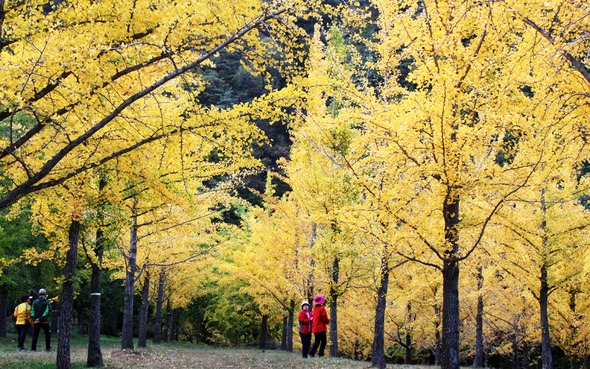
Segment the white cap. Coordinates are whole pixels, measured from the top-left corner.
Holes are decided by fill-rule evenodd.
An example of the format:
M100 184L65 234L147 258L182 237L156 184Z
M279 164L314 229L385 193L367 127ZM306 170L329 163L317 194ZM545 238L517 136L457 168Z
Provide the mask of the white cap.
M46 295L46 290L44 289L40 289L38 293L40 295Z

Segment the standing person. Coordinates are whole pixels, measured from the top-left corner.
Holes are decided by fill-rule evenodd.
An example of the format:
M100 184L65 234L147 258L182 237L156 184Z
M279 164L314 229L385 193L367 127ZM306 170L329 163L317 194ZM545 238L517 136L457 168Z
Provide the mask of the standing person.
M45 335L46 347L47 352L52 350L50 343L50 336L49 323L48 316L50 312L50 306L49 302L46 297L46 293L45 289L40 289L38 299L33 302L31 313L32 317L34 321L34 330L32 342L32 351L36 351L37 342L40 330L43 329Z
M17 319L15 324L18 334L18 338L17 351L21 351L25 350L24 344L27 332L27 323L28 321L32 327L33 323L33 320L31 316L30 296L27 294L21 296L21 303L15 308L14 313L14 317Z
M314 357L319 345L318 357L324 356L324 350L326 345L327 339L326 334L327 330L327 326L330 321L327 314L325 307L323 306L325 302L325 294L314 296L314 306L312 316L312 331L314 335L314 343L310 353L310 357Z
M308 301L303 301L301 305L302 312L301 310L298 317L300 322L299 327L299 332L302 344L302 357L307 358L309 353L311 341L312 325L312 320L313 318L311 313L309 310L310 306Z

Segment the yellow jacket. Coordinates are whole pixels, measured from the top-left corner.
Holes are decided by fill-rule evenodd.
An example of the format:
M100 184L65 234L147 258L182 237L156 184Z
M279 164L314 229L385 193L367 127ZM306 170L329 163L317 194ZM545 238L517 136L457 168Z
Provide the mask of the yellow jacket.
M17 319L16 322L17 325L23 325L25 324L25 320L28 320L32 326L34 324L33 320L31 316L31 307L27 302L23 302L16 307L14 311L14 317Z

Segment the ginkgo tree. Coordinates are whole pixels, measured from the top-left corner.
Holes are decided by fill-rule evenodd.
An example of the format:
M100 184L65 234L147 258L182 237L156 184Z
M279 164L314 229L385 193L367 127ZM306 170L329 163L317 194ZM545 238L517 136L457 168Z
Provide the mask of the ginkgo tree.
M1 159L3 186L0 208L6 208L24 196L39 190L61 184L80 173L107 163L145 144L173 135L178 135L209 127L208 137L229 122L211 108L211 119L204 122L202 117L209 114L209 110L194 104L194 93L203 89L205 83L198 73L186 73L208 62L219 50L235 51L242 50L252 69L258 71L271 64L268 49L284 45L286 50L292 49L288 42L271 45L259 31L260 27L282 40L296 28L286 27L293 18L286 11L297 11L299 5L253 1L231 3L168 2L136 1L131 3L82 1L49 3L42 1L4 1L0 13L0 51L3 63L0 91L0 120L6 123L6 133L2 138ZM151 101L149 112L143 112L144 105L137 102Z
M514 15L516 9L543 9L544 5L519 2L375 1L373 5L378 9L379 33L364 41L373 54L372 71L381 77L375 82L354 74L338 92L340 100L346 101L338 114L358 126L361 137L353 141L348 153L340 152L346 166L404 234L405 242L397 247L396 252L409 260L438 269L442 277L442 368L459 368L460 334L459 266L486 240L489 222L495 219L507 200L529 184L532 175L549 179L562 168L572 168L588 155L583 136L579 134L585 125L583 107L573 113L566 100L575 95L559 96L560 86L568 80L582 87L584 80L578 80L575 65L565 64L558 70L546 68L551 59L536 30ZM506 152L510 135L520 134L512 149L513 161L501 165L496 158L500 152ZM327 83L323 91L329 96L336 95ZM401 73L401 66L409 64L409 72ZM584 10L577 13L584 19ZM568 145L560 144L565 137Z

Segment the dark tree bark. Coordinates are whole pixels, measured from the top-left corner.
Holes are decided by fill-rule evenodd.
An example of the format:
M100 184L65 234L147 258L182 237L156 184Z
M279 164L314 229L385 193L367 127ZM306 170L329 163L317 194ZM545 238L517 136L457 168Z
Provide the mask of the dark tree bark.
M8 314L8 291L6 288L2 288L0 292L0 337L7 337L7 329L6 318Z
M90 288L91 295L90 300L90 317L88 329L89 340L87 354L87 367L100 367L104 366L103 362L100 337L101 321L101 292L102 262L104 253L105 241L104 233L103 229L99 226L96 232L96 241L94 249L96 261L91 261L92 273L91 275ZM98 215L100 226L104 223L104 210L102 206L98 207ZM107 183L105 179L101 178L99 185L99 193L101 195Z
M79 236L81 225L77 220L72 220L69 230L69 248L66 255L66 263L64 269L64 281L62 287L59 323L58 336L58 346L56 358L56 369L71 369L70 346L71 324L73 308L74 290L74 277L76 274L76 264L77 260Z
M77 311L77 321L78 325L77 327L77 331L79 335L83 335L85 333L84 331L85 321L85 317L83 309L81 309Z
M262 316L261 329L260 333L259 346L261 349L265 349L267 345L267 341L268 327L267 329L268 321L268 316L264 314Z
M176 335L177 321L176 323L177 317L177 313L176 309L171 309L170 314L170 325L168 330L169 334L168 338L168 342L172 342L176 340Z
M164 342L168 342L169 336L169 331L171 324L171 313L170 304L168 300L167 302L166 315L166 319L163 332L163 337L162 337Z
M386 258L384 256L381 261L380 270L380 276L379 285L377 291L377 304L375 312L374 334L372 351L371 366L382 369L386 368L386 360L384 344L385 340L385 316L387 300L387 296L390 272Z
M404 348L406 349L405 358L404 364L408 365L412 364L413 357L412 342L412 335L410 331L406 332Z
M148 320L149 298L149 273L146 271L145 279L142 288L142 301L140 317L139 324L138 338L138 342L137 346L143 348L147 347L147 324Z
M449 193L444 205L443 210L445 221L445 240L451 249L445 252L442 271L443 281L443 307L441 369L459 369L459 347L460 343L459 330L459 262L455 259L459 252L458 235L459 213L459 199L454 193Z
M52 302L51 301L50 306L52 312L51 317L50 332L55 335L58 331L58 313L57 304L56 302Z
M483 367L483 297L481 293L483 286L483 276L482 267L479 267L477 276L478 284L478 300L476 316L476 333L475 352L473 364L473 367Z
M512 353L511 368L514 369L520 369L519 350L517 334L513 333L511 336L512 346L513 351Z
M133 225L131 228L130 247L129 254L127 257L127 262L125 286L124 309L122 331L122 339L121 348L132 350L134 349L133 336L133 318L134 296L134 290L136 266L137 250L137 218L134 216Z
M339 278L339 258L340 257L336 256L333 262L332 273L332 285L330 289L330 295L331 299L330 304L330 326L329 333L330 347L329 352L331 357L339 357L338 338L338 303L339 291L337 291L335 287L338 286Z
M283 351L287 351L287 347L288 323L288 316L284 316L283 319L282 330L281 341L281 345L280 349Z
M540 308L540 320L542 332L542 369L553 369L552 356L550 343L550 339L548 315L548 303L549 289L547 277L547 269L544 264L541 269L541 285L539 298Z
M156 305L156 310L154 320L154 325L153 344L160 344L162 339L162 312L164 295L164 291L166 276L164 268L160 273L158 288L158 295Z
M292 300L290 302L290 306L287 325L288 328L287 333L287 344L286 351L291 352L293 352L293 338L294 318L295 306L295 302L296 301Z
M550 288L548 282L548 274L546 262L542 262L540 279L541 285L539 293L540 315L540 320L542 332L542 369L553 369L552 355L551 351L548 315L548 300ZM542 189L542 199L541 203L543 215L542 225L542 229L544 233L542 241L543 248L546 248L548 244L546 233L546 221L545 216L546 212L545 191Z

